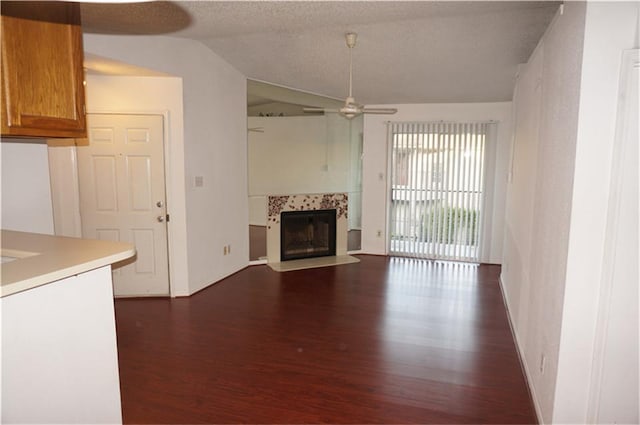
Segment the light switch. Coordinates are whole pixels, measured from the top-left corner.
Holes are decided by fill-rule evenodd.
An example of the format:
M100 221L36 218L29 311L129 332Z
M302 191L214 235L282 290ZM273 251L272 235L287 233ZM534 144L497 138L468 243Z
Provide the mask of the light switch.
M194 181L195 188L196 187L203 187L203 176L195 176Z

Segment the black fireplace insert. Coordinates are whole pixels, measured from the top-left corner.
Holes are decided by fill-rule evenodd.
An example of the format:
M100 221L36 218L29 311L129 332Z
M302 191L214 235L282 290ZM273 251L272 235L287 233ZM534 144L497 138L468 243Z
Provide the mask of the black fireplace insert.
M326 256L335 256L336 252L336 209L326 210L288 211L281 212L281 261Z

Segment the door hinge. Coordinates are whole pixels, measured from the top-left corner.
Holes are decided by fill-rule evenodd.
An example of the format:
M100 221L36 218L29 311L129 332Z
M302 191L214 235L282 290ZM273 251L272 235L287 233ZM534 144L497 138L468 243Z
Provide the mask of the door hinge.
M168 214L166 214L166 222L169 222L170 220L170 215Z

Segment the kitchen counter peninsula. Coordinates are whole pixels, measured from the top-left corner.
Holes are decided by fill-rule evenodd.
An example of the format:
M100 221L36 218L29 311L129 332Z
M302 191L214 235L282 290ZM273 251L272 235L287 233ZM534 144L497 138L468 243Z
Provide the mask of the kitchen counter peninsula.
M135 248L131 244L116 242L55 236L6 230L2 230L1 237L2 266L0 273L0 293L2 297L33 288L61 279L118 262L129 258L135 255Z
M126 243L81 239L3 230L1 234L2 264L0 274L2 295L0 299L2 347L1 400L2 409L0 423L55 423L78 424L95 423L122 424L116 332L111 269L111 264L127 259L135 255L135 247Z

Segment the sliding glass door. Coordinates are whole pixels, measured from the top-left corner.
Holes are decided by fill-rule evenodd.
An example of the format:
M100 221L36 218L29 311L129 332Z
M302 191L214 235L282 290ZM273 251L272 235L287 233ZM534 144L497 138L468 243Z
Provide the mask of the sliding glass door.
M484 182L484 157L488 123L389 123L389 136L391 185L390 196L390 253L394 255L473 262L479 262Z

